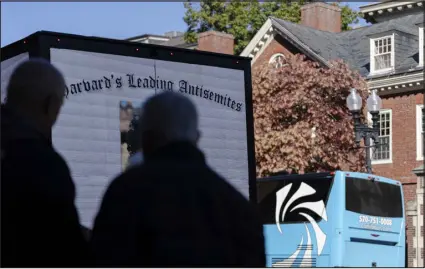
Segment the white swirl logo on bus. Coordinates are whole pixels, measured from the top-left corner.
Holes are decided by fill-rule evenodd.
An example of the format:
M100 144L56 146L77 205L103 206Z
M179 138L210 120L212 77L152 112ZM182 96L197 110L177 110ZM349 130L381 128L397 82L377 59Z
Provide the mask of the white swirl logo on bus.
M315 220L310 214L300 212L299 214L307 220L304 224L305 226L307 237L307 247L302 258L302 264L305 265L312 262L312 248L310 232L306 222L308 221L311 225L315 234L317 249L317 255L320 256L323 250L327 237ZM297 200L303 197L315 194L317 192L310 186L303 182L295 193L289 199L283 208L281 220L283 222L290 206ZM302 208L307 209L313 212L327 222L327 215L325 205L323 199L318 201L301 203L292 208L290 212ZM276 192L276 204L275 219L277 228L281 234L282 232L280 225L280 219L279 219L282 206L292 187L292 182ZM293 263L298 257L300 251L303 247L304 237L302 236L298 247L290 257L276 264L282 263L283 264Z

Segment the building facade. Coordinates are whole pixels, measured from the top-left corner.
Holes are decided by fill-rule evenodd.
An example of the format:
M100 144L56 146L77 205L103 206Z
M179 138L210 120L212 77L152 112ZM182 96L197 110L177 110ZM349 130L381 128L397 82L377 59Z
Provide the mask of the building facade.
M285 64L285 57L300 53L306 55L308 59L327 67L329 60L342 59L352 68L358 71L368 82L369 90L377 89L383 103L380 115L380 146L373 151L373 173L401 181L403 185L407 222L407 266L424 267L423 206L424 185L423 178L425 114L424 109L424 26L423 1L400 2L396 1L382 1L359 8L365 18L371 25L341 32L341 10L335 6L319 2L308 4L302 7L301 24L297 24L271 17L265 23L240 55L251 57L253 67L267 62L277 65Z

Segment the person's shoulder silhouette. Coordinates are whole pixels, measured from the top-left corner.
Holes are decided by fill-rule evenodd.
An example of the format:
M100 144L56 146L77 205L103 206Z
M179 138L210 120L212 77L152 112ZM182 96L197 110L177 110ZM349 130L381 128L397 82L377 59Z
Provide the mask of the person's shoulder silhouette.
M112 182L105 194L94 225L92 243L98 266L145 266L180 267L195 266L200 267L209 266L220 267L224 266L265 267L265 255L263 229L260 218L253 206L231 185L208 166L204 155L197 146L200 137L197 112L193 103L182 94L167 92L156 95L148 100L143 106L139 125L144 159L142 164L126 171Z
M11 75L7 89L7 100L1 108L1 120L2 134L1 138L2 166L1 174L2 182L1 194L2 198L2 208L1 265L8 267L56 267L83 266L89 264L89 255L87 243L84 239L79 223L79 218L74 204L75 194L75 188L67 164L51 145L51 131L60 111L65 93L65 84L64 79L60 72L47 61L38 59L32 59L19 65Z

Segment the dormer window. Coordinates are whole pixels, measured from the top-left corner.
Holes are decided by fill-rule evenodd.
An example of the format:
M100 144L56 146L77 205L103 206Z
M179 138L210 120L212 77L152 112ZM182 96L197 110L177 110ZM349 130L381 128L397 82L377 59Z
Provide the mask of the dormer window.
M422 26L420 27L419 28L419 66L423 66L424 64L424 27Z
M395 55L394 50L394 34L387 36L378 38L374 38L370 40L371 55L370 63L371 73L381 73L391 71L393 70L394 66Z

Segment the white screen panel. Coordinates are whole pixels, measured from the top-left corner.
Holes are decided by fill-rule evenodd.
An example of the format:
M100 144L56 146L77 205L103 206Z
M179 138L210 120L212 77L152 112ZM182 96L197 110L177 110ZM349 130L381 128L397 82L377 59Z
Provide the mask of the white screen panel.
M122 128L120 105L121 101L130 102L137 106L156 92L152 89L135 89L128 87L128 75L147 77L154 73L154 60L96 53L59 49L51 49L51 61L65 76L68 91L68 95L52 134L54 146L65 158L71 170L76 187L77 193L76 203L79 211L82 224L91 227L101 199L106 188L111 180L122 171L122 156L121 133Z
M173 90L179 92L182 80L186 81L187 92L183 93L191 98L197 106L200 116L200 127L202 134L200 146L205 153L209 164L248 198L248 168L245 103L244 71L205 66L105 54L59 49L51 49L51 61L64 75L67 83L68 95L53 133L53 143L69 164L77 189L77 203L82 224L91 227L101 199L106 188L111 180L124 169L128 154L127 147L121 136L129 128L129 121L137 107L155 92L155 86L169 88L172 84ZM202 93L189 92L189 85L204 89ZM156 76L160 84L151 84ZM131 84L137 86L132 89ZM214 93L211 97L208 92Z

